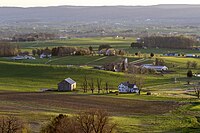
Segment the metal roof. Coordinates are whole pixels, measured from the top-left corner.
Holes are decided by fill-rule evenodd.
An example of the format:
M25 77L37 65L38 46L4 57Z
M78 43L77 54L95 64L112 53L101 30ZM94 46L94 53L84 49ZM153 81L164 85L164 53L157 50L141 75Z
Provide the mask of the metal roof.
M77 83L75 81L70 78L67 78L64 80L70 84L72 84Z

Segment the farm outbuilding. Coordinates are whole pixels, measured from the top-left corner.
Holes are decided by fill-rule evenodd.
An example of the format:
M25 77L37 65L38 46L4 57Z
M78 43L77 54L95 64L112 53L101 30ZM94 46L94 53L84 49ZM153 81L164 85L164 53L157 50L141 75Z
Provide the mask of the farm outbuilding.
M59 83L58 84L58 91L74 91L72 90L76 89L76 82L70 78L67 78L65 79Z
M167 71L168 69L168 67L164 66L156 66L149 64L145 64L141 66L147 69L153 69L157 71Z

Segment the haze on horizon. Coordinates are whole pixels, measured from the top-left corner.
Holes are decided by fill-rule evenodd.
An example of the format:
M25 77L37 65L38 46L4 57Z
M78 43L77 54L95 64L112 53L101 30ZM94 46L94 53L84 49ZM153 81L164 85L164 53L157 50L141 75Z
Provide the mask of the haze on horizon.
M33 0L1 0L0 5L2 7L34 7L41 6L39 7L54 6L68 5L81 6L115 6L119 5L130 6L135 6L139 5L144 6L152 5L165 4L200 4L200 1L194 0L189 0L191 1L185 0L122 0L124 1L120 0L82 0Z

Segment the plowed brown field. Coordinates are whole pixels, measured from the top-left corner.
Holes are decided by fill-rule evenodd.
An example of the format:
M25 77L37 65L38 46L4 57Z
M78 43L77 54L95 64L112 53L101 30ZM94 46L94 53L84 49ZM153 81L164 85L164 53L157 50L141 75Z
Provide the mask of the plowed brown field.
M168 112L178 107L180 104L176 102L156 101L150 101L134 100L117 98L113 98L104 96L94 95L84 95L78 94L80 95L67 94L45 93L15 93L3 92L5 93L0 93L0 111L3 112L23 112L28 111L45 112L64 113L62 112L71 113L81 110L85 110L91 108L105 109L106 110L113 115L135 115L142 114L140 115L159 114L163 114Z

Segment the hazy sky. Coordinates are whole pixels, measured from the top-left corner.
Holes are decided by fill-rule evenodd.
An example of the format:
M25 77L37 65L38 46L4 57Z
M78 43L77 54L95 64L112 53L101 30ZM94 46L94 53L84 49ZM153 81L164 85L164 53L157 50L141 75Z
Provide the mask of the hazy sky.
M92 6L111 5L149 5L166 4L200 4L200 0L0 0L0 6L11 6L26 7L43 6L50 6L67 5L75 5Z

